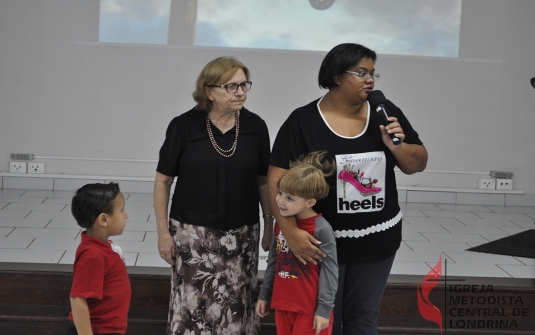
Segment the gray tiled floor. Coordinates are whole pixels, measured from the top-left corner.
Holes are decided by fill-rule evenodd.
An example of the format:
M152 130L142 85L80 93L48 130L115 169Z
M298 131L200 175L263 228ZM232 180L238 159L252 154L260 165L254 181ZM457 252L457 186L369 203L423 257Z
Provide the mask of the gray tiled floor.
M535 259L495 255L464 251L468 248L534 228L535 207L516 207L417 203L400 203L404 215L403 230L404 239L396 257L392 274L425 275L439 260L440 255L447 262L447 275L507 278L535 278ZM70 213L70 202L73 192L65 191L22 190L0 189L0 262L73 264L81 230L75 223ZM152 194L136 193L126 193L126 208L129 216L123 235L112 238L122 249L128 266L168 267L158 256L156 244L155 219L152 206ZM264 269L267 253L261 252L260 269Z

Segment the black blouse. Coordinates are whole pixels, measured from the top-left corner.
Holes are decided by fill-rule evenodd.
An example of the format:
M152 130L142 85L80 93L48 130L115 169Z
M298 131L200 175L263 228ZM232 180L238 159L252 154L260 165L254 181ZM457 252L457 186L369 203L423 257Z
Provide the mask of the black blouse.
M220 229L232 229L259 222L259 197L257 177L267 175L270 151L269 133L265 122L257 115L242 107L239 119L240 125L236 151L231 157L226 158L217 153L210 141L206 127L206 111L191 110L173 119L168 126L165 140L160 150L157 171L168 176L178 176L171 206L170 217L183 223ZM235 140L235 128L223 133L210 123L215 140L222 149L229 149Z
M270 165L285 169L289 168L289 161L295 160L301 156L313 151L327 150L326 160L336 159L337 173L326 179L331 187L329 194L325 199L318 201L314 208L316 212L323 214L333 228L336 238L338 259L339 263L378 261L392 256L401 244L401 217L394 169L398 161L383 142L380 128L381 120L377 113L370 110L368 124L361 135L350 138L337 135L325 121L318 106L319 99L293 111L281 127L274 142ZM353 171L365 167L367 176L373 175L382 180L382 193L367 196L361 203L347 200L344 189L354 187L343 183L339 175L346 164L354 164ZM388 100L386 104L390 115L397 117L405 135L405 143L422 144L418 134L413 128L401 110ZM380 170L381 174L376 170L379 164L365 165L357 162L350 163L349 159L368 154L373 153L372 157L385 157L384 170ZM364 195L357 199L364 199Z

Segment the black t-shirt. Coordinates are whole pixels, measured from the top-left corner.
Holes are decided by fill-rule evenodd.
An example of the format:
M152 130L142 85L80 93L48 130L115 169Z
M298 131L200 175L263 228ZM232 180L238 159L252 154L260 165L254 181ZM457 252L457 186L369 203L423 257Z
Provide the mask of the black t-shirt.
M168 126L165 140L161 148L157 171L168 176L178 176L171 206L170 217L184 223L221 229L231 229L259 222L259 199L257 177L267 175L270 150L269 134L266 124L260 117L242 107L239 118L239 132L236 151L231 157L226 158L217 153L210 141L206 126L206 112L193 109L173 119ZM222 149L230 149L235 139L235 128L223 133L210 123L215 140Z
M362 133L355 137L349 138L336 134L328 125L320 111L319 99L307 105L297 109L291 114L279 130L273 148L269 164L277 167L288 169L290 161L297 159L301 156L313 151L327 150L326 160L336 159L337 173L327 179L331 188L327 198L318 202L315 208L316 212L321 212L332 226L336 236L338 259L340 263L356 261L374 261L388 258L394 254L401 242L401 214L398 199L394 168L398 161L383 143L379 126L382 122L376 112L370 111L368 117L368 123ZM417 134L399 108L389 101L385 104L389 115L397 117L405 135L405 142L413 144L422 144Z

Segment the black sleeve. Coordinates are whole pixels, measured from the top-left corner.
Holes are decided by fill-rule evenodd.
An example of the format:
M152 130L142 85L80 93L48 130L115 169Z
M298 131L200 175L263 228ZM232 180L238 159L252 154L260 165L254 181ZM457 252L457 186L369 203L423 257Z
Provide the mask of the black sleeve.
M419 138L418 133L414 130L412 126L402 111L390 101L387 101L387 109L389 112L392 111L392 116L395 116L400 124L402 129L405 136L404 142L411 144L423 145L422 141Z
M270 160L270 165L285 169L289 169L290 161L294 161L308 152L299 118L296 112L294 111L283 124L279 130L274 143Z
M259 149L259 154L260 162L258 170L258 176L267 176L268 166L269 168L270 150L270 143L269 132L266 124L264 120L261 120L260 142Z
M166 137L164 142L159 152L159 159L156 171L168 176L178 176L178 166L179 160L182 154L182 148L179 127L179 118L177 117L170 122L166 132Z

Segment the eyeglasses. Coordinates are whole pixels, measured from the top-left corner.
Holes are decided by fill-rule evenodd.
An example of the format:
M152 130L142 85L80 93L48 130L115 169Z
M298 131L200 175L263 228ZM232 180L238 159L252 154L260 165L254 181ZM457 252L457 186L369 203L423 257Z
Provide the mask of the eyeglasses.
M375 81L378 81L380 77L381 76L377 73L373 73L373 74L365 72L361 72L345 71L345 72L356 75L357 76L362 79L366 80L367 78L371 78Z
M240 84L234 83L232 83L224 85L218 85L214 84L210 85L207 85L207 87L214 87L225 88L228 93L234 93L239 89L237 88L241 87L243 92L246 92L250 90L253 82L247 81Z

